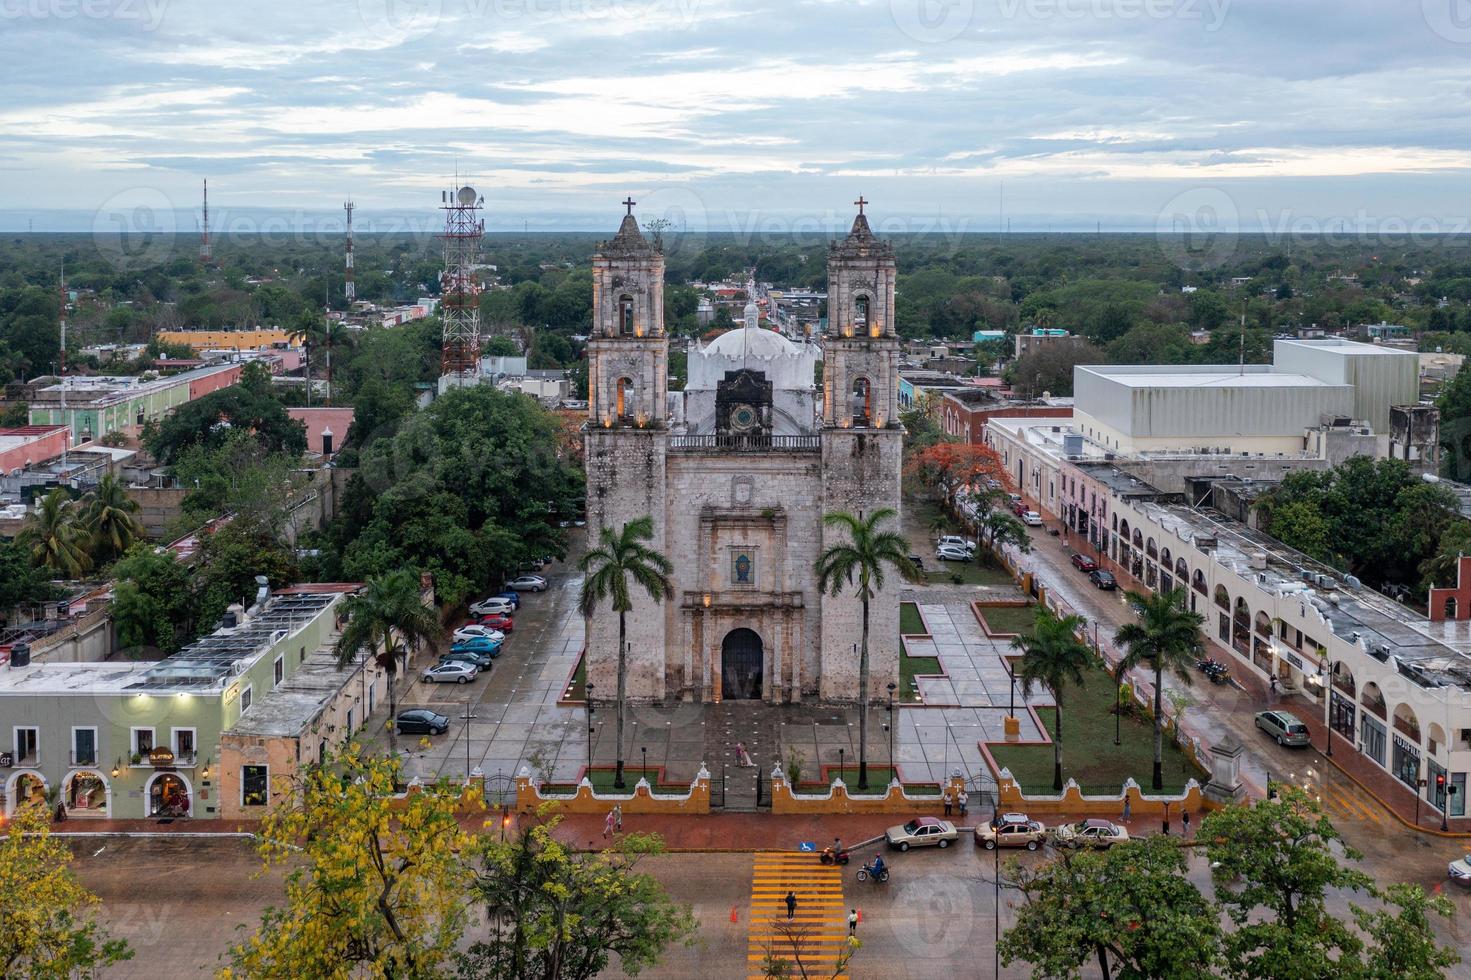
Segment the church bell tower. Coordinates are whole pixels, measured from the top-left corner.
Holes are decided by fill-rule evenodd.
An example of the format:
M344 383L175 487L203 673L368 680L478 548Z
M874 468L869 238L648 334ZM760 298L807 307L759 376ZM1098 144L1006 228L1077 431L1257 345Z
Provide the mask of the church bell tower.
M823 513L846 512L862 519L885 507L896 513L881 529L899 531L900 487L904 430L898 418L899 344L895 328L895 258L892 246L874 236L863 209L867 203L861 196L856 203L859 209L847 237L831 245L828 263L828 328L824 338L822 453ZM853 700L859 698L859 650L863 629L862 605L846 584L837 596L825 596L822 607L821 695L824 699ZM886 569L884 585L869 603L869 700L884 700L888 682L898 680L899 576ZM846 531L823 524L822 549L847 541Z
M627 211L614 238L599 244L593 258L593 330L585 352L588 360L589 414L584 430L589 541L595 547L602 528L618 532L628 523L647 516L653 520L654 538L647 545L661 552L666 550L666 466L668 449L667 368L668 345L663 318L664 256L641 235L631 199L623 201ZM627 614L628 671L627 695L636 699L659 699L665 695L665 609L637 587L630 589L634 609ZM618 616L609 614L605 602L587 622L586 655L588 678L610 697L617 688Z

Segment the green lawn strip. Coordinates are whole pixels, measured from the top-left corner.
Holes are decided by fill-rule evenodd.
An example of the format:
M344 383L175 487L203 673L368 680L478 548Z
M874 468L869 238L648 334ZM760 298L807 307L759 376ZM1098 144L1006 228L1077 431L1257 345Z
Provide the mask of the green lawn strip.
M1152 792L1153 728L1148 719L1126 716L1122 720L1121 745L1114 746L1115 716L1110 712L1115 691L1111 677L1100 666L1087 672L1083 687L1069 686L1064 693L1066 718L1063 736L1063 777L1075 779L1086 794L1118 794L1125 779L1132 776L1148 794ZM1054 792L1052 783L1053 751L1051 745L1016 745L992 742L987 745L998 766L1009 769L1026 793L1048 795ZM1163 752L1164 793L1180 793L1189 778L1204 780L1204 776L1167 734ZM1038 708L1037 713L1050 733L1055 730L1055 708Z
M1037 606L1031 604L1024 606L993 606L981 605L980 611L993 634L1018 634L1031 633L1035 626Z
M916 603L905 602L900 604L900 625L901 635L927 635L928 633Z
M1007 571L973 562L935 562L926 566L930 582L936 584L958 584L986 586L997 589L1015 590L1015 582ZM958 576L961 581L957 583L953 579Z
M798 793L813 793L822 792L830 785L833 778L840 776L851 792L857 793L859 774L857 766L845 766L840 770L836 767L830 767L826 770L827 784L804 782L799 785ZM870 765L868 769L869 789L867 793L877 795L883 793L896 774L890 766L878 766ZM905 783L902 788L909 796L940 796L941 787L933 783Z
M580 656L563 700L572 701L586 701L586 668L585 655Z
M907 646L901 637L900 678L899 700L907 704L917 700L916 676L938 676L943 673L938 657L914 657L907 654Z
M614 787L615 769L593 769L587 775L592 784L594 791L601 794L631 794L643 773L636 762L632 765L625 763L625 786L622 791ZM652 765L647 772L654 792L671 794L688 792L690 785L681 783L671 784L653 782L657 777L657 770ZM577 785L565 783L547 783L542 788L543 794L560 794L569 795L576 792Z

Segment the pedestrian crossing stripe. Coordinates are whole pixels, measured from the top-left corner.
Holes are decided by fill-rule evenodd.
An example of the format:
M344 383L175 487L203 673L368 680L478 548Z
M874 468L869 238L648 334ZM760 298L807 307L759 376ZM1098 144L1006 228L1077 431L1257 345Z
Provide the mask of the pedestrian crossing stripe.
M1324 786L1311 788L1308 792L1317 797L1326 811L1340 813L1354 820L1365 820L1383 826L1386 821L1377 810L1375 806L1368 804L1351 791L1339 786Z
M759 970L770 952L780 956L785 946L789 953L794 938L782 934L781 927L788 921L785 898L788 892L794 893L798 902L795 914L790 921L804 933L796 938L802 961L831 970L844 954L847 942L847 908L844 898L843 867L833 865L822 865L814 855L783 853L757 854L753 860L750 912L748 919L748 957L752 979L761 977Z

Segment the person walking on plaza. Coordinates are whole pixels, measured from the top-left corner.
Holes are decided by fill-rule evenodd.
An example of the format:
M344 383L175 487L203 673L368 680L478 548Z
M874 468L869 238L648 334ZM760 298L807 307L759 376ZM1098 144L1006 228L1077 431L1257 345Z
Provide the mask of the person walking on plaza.
M1122 820L1126 825L1131 818L1131 801L1128 795L1126 794L1123 801Z
M605 820L603 835L605 839L609 838L613 833L615 825L615 814L613 810L610 810Z
M848 934L851 938L856 935L856 929L858 922L858 915L856 908L852 908L848 916Z
M952 791L947 787L942 796L944 816L949 817L952 815L953 801Z
M959 816L963 818L967 816L968 800L968 794L963 787L958 794L957 800L959 812Z
M622 817L621 804L615 804L612 813L614 824L614 829L617 833L622 831Z
M795 913L797 906L797 899L793 891L789 890L785 898L785 902L787 910L787 919L790 920L794 919Z

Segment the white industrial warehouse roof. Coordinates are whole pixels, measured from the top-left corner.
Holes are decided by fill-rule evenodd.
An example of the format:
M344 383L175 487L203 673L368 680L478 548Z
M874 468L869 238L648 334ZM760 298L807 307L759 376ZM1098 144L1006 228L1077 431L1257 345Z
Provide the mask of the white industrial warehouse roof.
M1151 372L1147 373L1115 372L1108 367L1088 366L1079 369L1093 372L1116 383L1133 388L1187 387L1192 388L1208 387L1279 388L1322 388L1331 387L1326 382L1306 375L1274 372L1242 373L1235 367L1211 367L1209 371L1183 372Z

